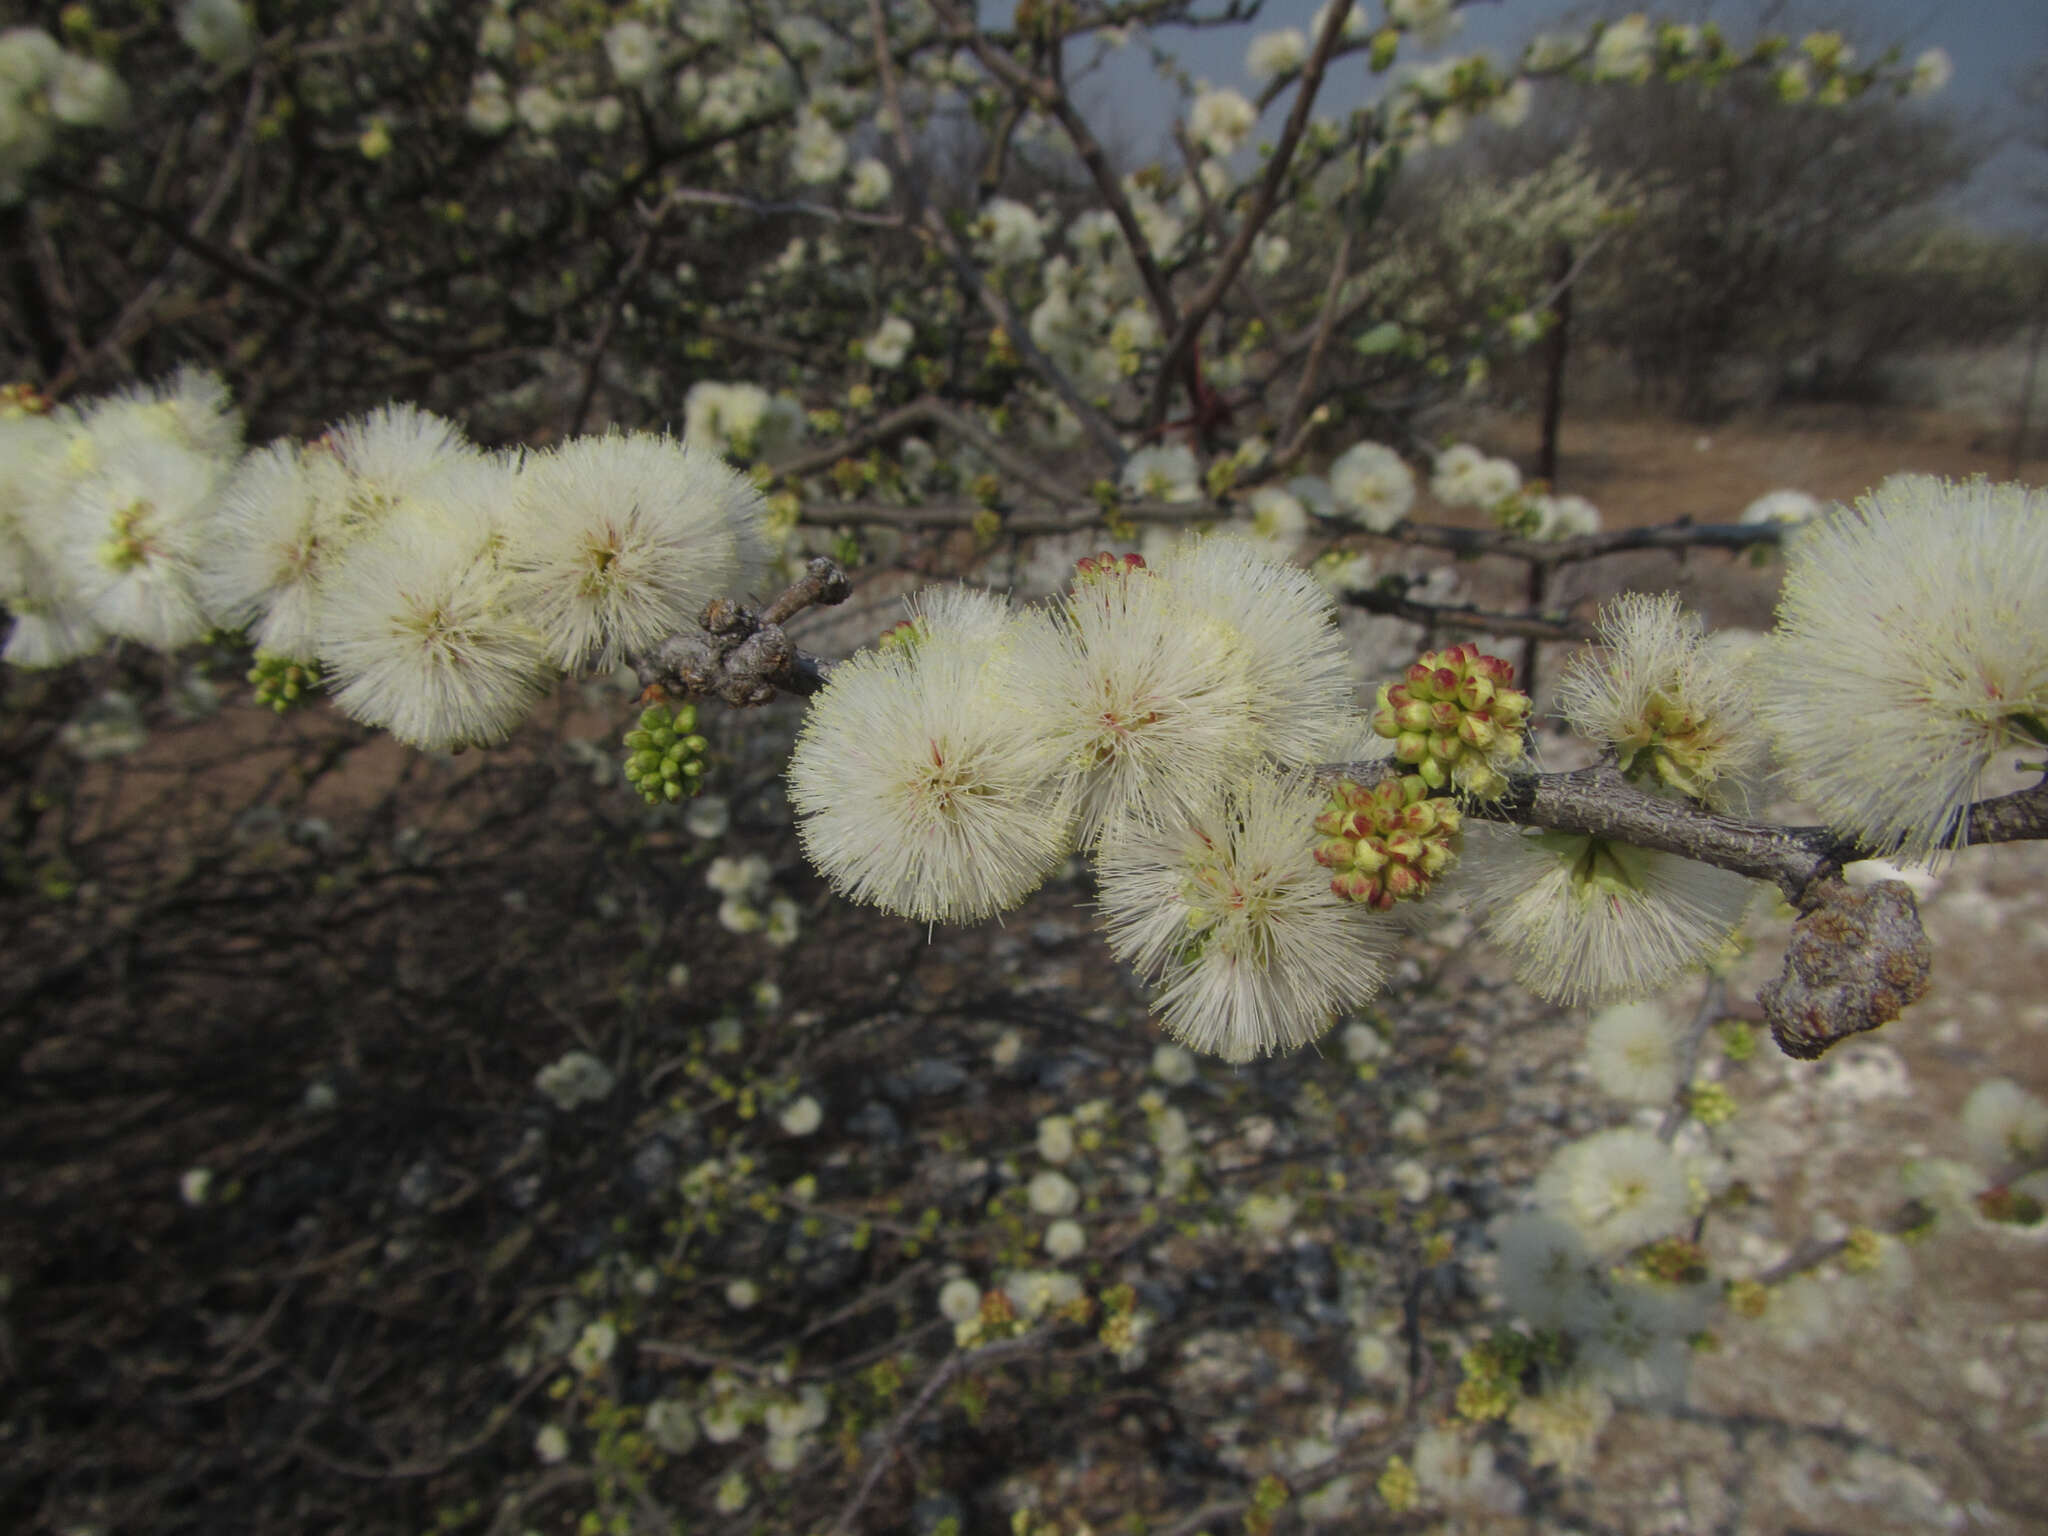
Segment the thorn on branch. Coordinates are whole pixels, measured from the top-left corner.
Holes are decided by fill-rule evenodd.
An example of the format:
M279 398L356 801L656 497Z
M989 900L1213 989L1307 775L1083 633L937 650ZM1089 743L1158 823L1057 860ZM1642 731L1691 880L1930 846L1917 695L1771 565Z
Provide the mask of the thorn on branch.
M1759 999L1778 1045L1788 1056L1812 1060L1849 1035L1875 1029L1893 1019L1928 990L1932 956L1910 887L1899 881L1882 881L1859 890L1834 877L1808 887L1780 977L1760 991Z
M679 697L714 697L736 708L767 705L780 693L813 694L823 686L829 665L797 648L784 631L784 624L808 607L836 605L852 594L847 574L830 559L814 557L803 576L778 595L758 614L730 599L718 598L707 604L698 630L671 635L635 668L642 683Z

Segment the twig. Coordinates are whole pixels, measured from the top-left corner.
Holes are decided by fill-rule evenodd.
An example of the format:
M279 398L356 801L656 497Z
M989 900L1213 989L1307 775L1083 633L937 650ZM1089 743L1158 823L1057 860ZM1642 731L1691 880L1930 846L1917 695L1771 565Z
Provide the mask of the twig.
M915 1423L936 1396L961 1375L984 1366L1036 1352L1042 1347L1049 1332L1042 1331L952 1354L931 1375L915 1397L887 1428L858 1486L829 1529L829 1536L838 1536L850 1529Z
M1429 603L1378 586L1344 594L1345 604L1370 612L1397 617L1433 627L1450 623L1502 636L1511 635L1569 643L1590 641L1590 631L1568 619L1548 617L1540 614L1507 614L1466 605Z
M1697 1069L1700 1053L1706 1034L1726 1012L1727 989L1725 979L1717 975L1709 976L1702 1000L1679 1042L1678 1065L1678 1085L1672 1102L1658 1128L1658 1138L1669 1144L1688 1117L1690 1087Z
M1251 246L1270 215L1310 117L1331 54L1340 38L1351 9L1351 0L1333 0L1324 19L1323 32L1301 73L1293 108L1233 242L1223 253L1205 286L1191 302L1171 334L1145 415L1147 429L1157 429L1165 420L1175 372L1190 363L1198 330L1218 305L1250 253Z

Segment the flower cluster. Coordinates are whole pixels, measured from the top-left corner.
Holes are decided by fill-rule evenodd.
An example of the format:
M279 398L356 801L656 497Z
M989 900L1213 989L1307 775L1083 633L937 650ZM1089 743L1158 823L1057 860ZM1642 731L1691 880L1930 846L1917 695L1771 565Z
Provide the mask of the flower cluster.
M759 493L711 455L647 433L569 439L543 454L491 455L466 441L454 423L400 403L342 422L312 444L283 439L244 456L239 422L218 379L187 369L166 384L64 409L0 419L6 490L0 493L0 596L15 617L4 655L18 666L51 666L94 651L110 636L170 652L216 629L246 631L260 649L259 685L286 704L318 680L349 715L416 746L444 750L503 740L559 676L607 669L695 621L710 597L747 590L765 564Z
M1428 893L1432 880L1448 867L1458 852L1464 816L1452 801L1429 798L1429 785L1413 773L1366 787L1347 779L1337 781L1314 826L1324 839L1316 847L1316 860L1332 870L1331 889L1341 896L1385 911L1401 900L1418 899Z
M976 920L1016 905L1076 848L1095 856L1111 947L1151 977L1166 1027L1192 1045L1238 1060L1303 1042L1376 989L1391 938L1370 908L1338 897L1316 855L1319 794L1302 770L1350 728L1348 670L1327 597L1306 571L1276 562L1242 540L1183 539L1154 562L1106 553L1082 560L1066 598L1052 610L1013 609L999 597L955 588L922 593L893 643L845 662L813 705L790 765L790 786L807 852L840 891L921 920Z
M1409 668L1404 682L1381 686L1372 723L1375 733L1393 742L1393 757L1410 766L1432 791L1453 786L1479 799L1496 799L1507 787L1503 770L1523 759L1523 730L1532 704L1527 694L1513 687L1514 667L1501 658L1481 653L1475 644L1466 643L1438 652L1427 652Z
M27 26L0 31L0 207L21 201L24 176L52 154L60 129L117 128L128 113L128 90L115 73L96 60L64 49L48 33Z

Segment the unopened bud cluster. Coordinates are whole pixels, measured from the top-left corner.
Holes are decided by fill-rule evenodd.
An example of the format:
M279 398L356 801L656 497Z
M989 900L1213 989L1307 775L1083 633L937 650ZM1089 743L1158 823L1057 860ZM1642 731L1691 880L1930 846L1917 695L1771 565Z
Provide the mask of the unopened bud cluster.
M302 661L259 650L254 654L254 662L245 679L254 686L256 703L283 714L306 699L321 684L319 669L315 663Z
M624 767L625 777L650 804L677 800L700 792L706 767L703 757L709 746L707 738L694 733L697 722L696 706L687 704L672 712L666 705L651 705L640 714L637 728L625 734L623 741L628 751Z
M1523 753L1522 731L1532 706L1529 695L1513 687L1514 669L1505 659L1481 653L1475 644L1468 643L1425 654L1408 669L1404 683L1381 686L1372 725L1376 733L1395 742L1393 755L1436 791L1450 786L1479 799L1495 799L1507 789L1501 766L1519 761Z
M1076 563L1077 578L1087 580L1125 576L1144 568L1146 563L1142 556L1134 552L1118 555L1107 550L1094 555L1080 558Z
M1420 775L1411 774L1366 787L1348 779L1338 781L1314 825L1322 838L1315 851L1316 861L1332 870L1330 888L1336 895L1385 911L1401 900L1421 898L1456 855L1463 814L1448 800L1428 798L1429 787Z

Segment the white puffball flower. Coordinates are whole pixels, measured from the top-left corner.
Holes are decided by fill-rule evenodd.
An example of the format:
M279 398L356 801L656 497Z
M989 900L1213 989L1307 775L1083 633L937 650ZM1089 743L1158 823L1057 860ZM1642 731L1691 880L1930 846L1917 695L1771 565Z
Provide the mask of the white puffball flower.
M1162 553L1151 568L1176 596L1218 624L1243 663L1253 697L1245 722L1266 754L1282 761L1314 761L1318 748L1343 726L1354 694L1350 650L1337 625L1334 604L1312 574L1253 542L1218 536L1182 538Z
M730 897L721 903L717 913L717 918L722 928L733 934L743 936L760 932L765 925L765 917L760 911L742 898Z
M1347 1058L1355 1064L1377 1061L1390 1054L1390 1048L1383 1036L1369 1025L1362 1023L1355 1023L1346 1027L1341 1036L1341 1042Z
M616 1348L618 1333L616 1326L609 1321L600 1319L586 1324L570 1349L567 1358L571 1368L585 1375L593 1375L611 1358Z
M67 52L60 55L55 75L47 85L47 102L52 117L70 126L116 126L128 115L128 88L111 69L94 59Z
M103 762L141 752L150 741L150 731L132 694L106 689L57 730L57 743L81 762Z
M513 608L509 580L483 548L477 526L452 518L444 523L409 522L360 540L347 551L323 584L316 626L319 659L328 670L336 703L354 719L383 728L407 744L434 750L500 742L523 720L551 680L541 635Z
M753 1280L742 1277L730 1281L725 1289L725 1300L730 1307L739 1311L749 1310L759 1303L760 1297L760 1288Z
M176 29L181 40L203 60L218 67L231 68L246 62L254 51L255 39L247 10L238 0L181 0L175 19Z
M894 370L902 365L915 338L915 329L909 321L900 316L892 315L883 320L874 333L862 343L862 355L871 365L884 370Z
M1493 508L1517 494L1521 486L1521 476L1518 468L1505 458L1485 457L1471 471L1465 482L1470 504L1485 509Z
M1044 619L1020 613L992 644L948 631L920 612L909 640L884 651L863 652L836 667L825 689L813 698L790 761L787 780L806 853L839 893L921 921L976 921L1019 904L1069 852L1071 817L1057 778L1064 744L1049 733L1019 674Z
M1655 1403L1676 1401L1683 1394L1691 1360L1691 1338L1703 1328L1720 1293L1717 1285L1679 1286L1623 1282L1611 1287L1603 1315L1576 1337L1586 1378L1618 1397Z
M996 197L983 204L973 228L982 254L997 265L1017 265L1039 261L1043 253L1043 225L1037 214L1028 206L1009 198Z
M853 208L867 210L880 207L888 201L893 189L893 177L887 165L877 158L868 155L856 163L846 191L846 202Z
M1518 982L1551 1002L1600 1004L1651 994L1716 954L1741 922L1752 894L1751 883L1739 875L1674 855L1572 834L1538 832L1467 822L1457 888L1485 934L1515 958Z
M1462 26L1463 18L1455 9L1455 0L1388 0L1387 10L1390 23L1414 34L1425 47L1436 47L1447 41ZM1352 19L1363 21L1366 6L1360 5L1354 8Z
M680 1456L688 1453L698 1441L698 1430L695 1415L687 1403L671 1398L662 1398L649 1403L644 1411L643 1424L650 1439L666 1453Z
M1300 501L1280 486L1268 484L1254 489L1246 501L1251 516L1250 541L1256 543L1264 554L1283 561L1290 558L1309 529L1308 513Z
M650 79L660 67L661 55L659 40L651 29L639 20L620 20L605 32L603 42L608 62L615 78L623 85L638 86Z
M1480 469L1487 461L1487 455L1470 443L1458 443L1440 452L1434 460L1430 492L1447 506L1478 505L1475 487L1475 479Z
M1041 1159L1054 1164L1064 1164L1074 1156L1076 1149L1073 1118L1069 1116L1055 1115L1039 1120L1036 1130L1036 1149Z
M784 1132L795 1137L807 1137L818 1130L823 1121L823 1111L817 1099L810 1095L805 1095L785 1107L779 1117L779 1123Z
M1497 126L1509 129L1519 129L1526 123L1534 103L1534 87L1528 79L1517 76L1488 104L1488 115Z
M1198 1064L1195 1055L1182 1047L1168 1043L1163 1043L1155 1047L1151 1061L1151 1073L1170 1087L1183 1087L1194 1081L1198 1071Z
M564 1112L569 1112L585 1104L601 1101L611 1093L615 1077L607 1065L591 1053L578 1050L568 1052L538 1072L534 1080L536 1089Z
M514 99L515 114L523 125L538 137L547 138L565 121L569 108L556 94L545 86L529 85L520 90Z
M309 661L317 655L316 622L323 580L340 530L332 501L321 494L307 456L323 456L320 450L306 450L293 440L281 440L246 455L223 488L210 534L200 555L196 586L207 612L219 625L246 630L259 649L284 657Z
M1478 1439L1473 1427L1454 1423L1426 1428L1416 1439L1411 1462L1417 1486L1432 1500L1482 1517L1481 1528L1506 1524L1500 1517L1517 1515L1524 1497L1518 1484L1496 1468L1494 1447Z
M1568 1380L1549 1384L1539 1394L1519 1396L1509 1414L1508 1424L1528 1439L1531 1466L1556 1466L1563 1477L1575 1477L1589 1470L1597 1443L1614 1411L1613 1398L1594 1382Z
M1924 97L1942 92L1951 81L1954 73L1952 59L1945 49L1935 46L1924 51L1916 58L1909 77L1908 94L1915 97Z
M1654 34L1646 15L1633 13L1608 24L1602 30L1594 49L1592 67L1595 79L1640 82L1648 78L1654 63Z
M567 673L606 672L692 625L711 598L749 591L766 565L765 503L753 484L712 454L652 433L578 436L527 460L518 478L504 560L515 574L517 605L539 633L550 662Z
M706 795L693 800L684 813L683 822L685 828L692 836L709 841L722 837L729 828L731 819L729 802L724 796Z
M1070 1178L1056 1170L1046 1169L1033 1176L1026 1189L1031 1211L1042 1216L1066 1216L1078 1208L1080 1196L1079 1189Z
M980 1286L972 1280L965 1277L957 1277L947 1280L939 1290L937 1305L941 1314L946 1320L958 1324L974 1320L980 1313L982 1294Z
M1260 745L1250 724L1255 696L1243 647L1236 630L1198 610L1147 569L1077 579L1061 625L1034 632L1022 670L1026 687L1004 707L1032 717L1034 738L1055 752L1084 847L1125 821L1149 827L1177 827L1215 788L1255 763Z
M1722 810L1741 809L1748 782L1762 770L1767 745L1753 723L1757 700L1739 659L1708 641L1704 623L1673 594L1625 593L1602 607L1597 620L1598 650L1580 652L1568 662L1557 686L1557 708L1577 733L1616 750L1620 769L1652 786L1663 785Z
M1394 449L1365 440L1350 447L1331 464L1328 477L1332 495L1346 517L1373 532L1386 533L1407 516L1415 500L1416 486L1412 470Z
M1087 1245L1086 1235L1080 1224L1070 1219L1060 1219L1051 1223L1044 1234L1043 1245L1048 1255L1056 1261L1064 1262L1084 1252Z
M98 434L99 464L71 489L62 506L63 526L58 551L77 601L98 629L160 651L172 651L201 637L210 626L198 590L201 560L210 538L228 465L170 439L130 429Z
M1650 1132L1627 1126L1593 1134L1560 1148L1535 1182L1534 1197L1543 1212L1574 1227L1593 1253L1608 1257L1674 1231L1688 1215L1689 1187L1684 1168L1669 1146Z
M1540 540L1558 541L1589 535L1599 531L1602 525L1598 508L1586 498L1575 494L1558 495L1545 493L1533 498L1538 522L1531 536Z
M625 110L624 105L617 96L608 94L591 103L588 109L588 119L592 127L601 134L615 133L623 124Z
M1433 1175L1425 1165L1415 1159L1403 1159L1390 1169L1389 1177L1403 1201L1417 1205L1427 1199L1434 1187Z
M765 891L772 877L772 867L766 858L756 853L740 858L721 856L714 858L706 868L705 883L711 890L729 898L738 898Z
M1056 1270L1026 1270L1011 1273L1004 1281L1003 1289L1017 1312L1029 1322L1071 1305L1083 1295L1079 1280L1071 1274Z
M60 71L65 56L57 40L49 33L37 27L19 26L0 30L0 96L32 97L49 85Z
M824 115L806 107L798 113L791 143L789 162L792 176L801 184L814 185L832 181L844 170L848 157L848 148L845 140Z
M1301 67L1309 57L1309 40L1300 28L1285 28L1278 31L1259 35L1248 46L1245 58L1246 71L1256 80L1264 82L1290 74Z
M465 122L472 131L482 135L494 137L508 131L515 119L515 111L505 82L495 71L484 70L473 77L469 96L465 109Z
M1197 501L1202 497L1200 465L1193 451L1183 443L1168 443L1139 449L1127 458L1119 483L1122 496L1134 500L1177 503Z
M1584 1059L1593 1078L1606 1093L1624 1102L1654 1105L1668 1103L1679 1088L1679 1032L1661 1004L1647 1001L1614 1005L1595 1015L1588 1032Z
M1388 1123L1389 1133L1397 1140L1420 1143L1426 1141L1429 1135L1428 1116L1419 1106L1410 1105L1398 1110Z
M737 1513L746 1508L752 1498L752 1489L742 1472L732 1471L720 1482L714 1495L714 1506L719 1513L728 1515Z
M777 948L786 948L795 943L801 935L801 911L794 901L785 897L776 897L769 902L763 932L766 942Z
M2048 740L2048 491L1902 474L1805 531L1791 550L1775 628L1758 685L1760 715L1775 743L1792 793L1816 808L1828 824L1879 851L1927 862L1967 840L1961 810L1978 797L1981 776L1996 758L2014 749L2038 751Z
M1297 1202L1289 1195L1254 1192L1246 1197L1239 1208L1239 1219L1250 1233L1264 1239L1276 1239L1292 1227L1298 1210Z
M1578 1332L1589 1326L1605 1306L1598 1275L1582 1235L1573 1226L1551 1216L1533 1212L1505 1217L1493 1224L1490 1233L1498 1254L1499 1285L1506 1308L1534 1328Z
M1381 986L1395 931L1382 917L1331 892L1328 871L1315 861L1313 824L1324 797L1309 780L1261 772L1200 804L1183 821L1157 830L1132 827L1105 841L1098 859L1099 900L1112 951L1155 982L1154 1008L1169 1033L1191 1048L1237 1062L1300 1046L1324 1032L1337 1012L1360 1005Z
M1965 1102L1961 1114L1963 1132L1973 1161L1986 1172L1995 1172L2011 1164L2037 1161L2048 1148L2048 1102L2010 1079L1998 1078L1978 1084Z
M1796 526L1806 523L1818 515L1822 509L1819 501L1807 493L1794 489L1779 489L1763 494L1748 504L1740 515L1739 522L1748 526L1768 523Z
M829 1416L829 1400L822 1388L814 1384L807 1384L795 1399L780 1399L769 1402L763 1410L763 1424L770 1438L778 1440L796 1440L819 1429Z
M1190 139L1214 156L1229 156L1241 145L1256 123L1258 114L1255 105L1240 93L1229 89L1213 89L1200 92L1188 113L1187 129Z
M566 1433L559 1425L549 1424L541 1428L534 1437L533 1446L536 1457L543 1465L554 1465L566 1459L570 1448Z
M181 1174L179 1181L180 1200L187 1206L196 1208L206 1203L210 1195L214 1178L212 1171L204 1167L192 1167Z
M1190 1150L1193 1144L1192 1133L1184 1113L1178 1107L1168 1106L1149 1118L1149 1131L1154 1147L1164 1159L1180 1158Z

